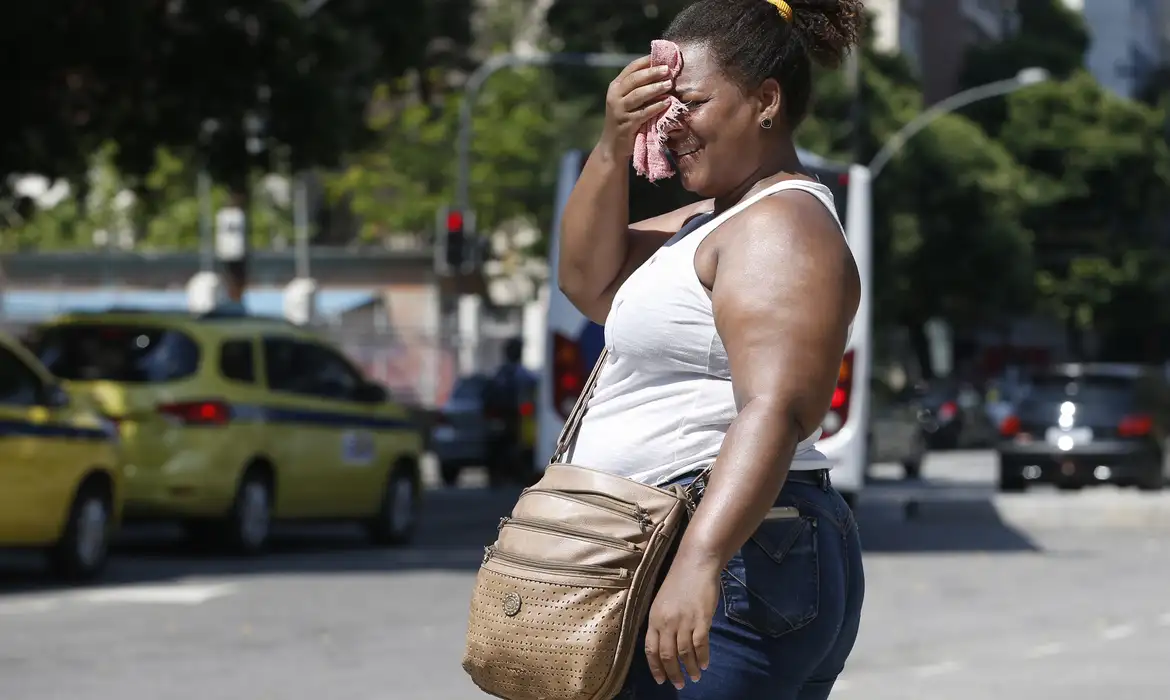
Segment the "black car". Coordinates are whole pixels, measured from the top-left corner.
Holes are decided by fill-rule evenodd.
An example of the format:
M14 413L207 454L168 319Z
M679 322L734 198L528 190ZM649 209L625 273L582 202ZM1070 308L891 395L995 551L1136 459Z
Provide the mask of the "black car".
M1001 491L1022 491L1031 483L1051 483L1065 489L1077 489L1089 484L1106 483L1136 486L1143 490L1160 490L1168 482L1163 453L1163 440L1167 432L1168 385L1162 369L1138 365L1072 364L1053 367L1031 378L1013 413L1005 418L1000 427L999 462L999 485Z

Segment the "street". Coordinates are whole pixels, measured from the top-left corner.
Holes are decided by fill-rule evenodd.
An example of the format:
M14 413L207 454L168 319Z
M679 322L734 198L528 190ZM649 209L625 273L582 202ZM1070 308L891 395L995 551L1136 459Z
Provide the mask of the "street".
M459 667L468 596L483 544L493 539L497 518L508 510L514 495L466 488L430 491L427 521L415 546L404 550L374 551L350 528L282 529L273 553L257 561L213 557L188 550L174 532L152 528L126 533L103 586L56 591L18 556L0 558L0 698L7 700L186 700L221 698L292 700L377 697L399 700L469 700L480 697ZM1162 700L1170 683L1165 660L1170 653L1170 497L1110 489L1074 494L1044 491L992 499L991 456L986 453L933 454L924 468L928 483L919 489L880 479L865 495L859 514L867 555L868 590L861 639L833 698L993 700Z

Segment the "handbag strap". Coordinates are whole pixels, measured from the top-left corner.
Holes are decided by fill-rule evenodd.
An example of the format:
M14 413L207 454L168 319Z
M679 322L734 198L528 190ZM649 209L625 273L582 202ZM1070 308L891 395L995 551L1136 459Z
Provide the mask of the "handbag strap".
M566 420L558 437L555 450L549 461L550 465L558 462L565 454L579 431L588 402L592 396L599 378L600 372L608 356L608 346L602 350L575 403Z

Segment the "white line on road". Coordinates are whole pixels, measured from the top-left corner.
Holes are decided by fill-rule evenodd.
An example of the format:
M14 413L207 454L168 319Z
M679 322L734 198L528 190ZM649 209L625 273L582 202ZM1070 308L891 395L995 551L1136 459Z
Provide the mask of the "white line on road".
M925 678L943 675L955 672L963 667L957 662L949 660L933 664L915 667L913 670L914 675L920 678Z
M55 608L58 604L58 600L48 599L31 599L29 600L23 600L4 602L0 602L0 616L11 616L46 612Z
M1037 659L1049 657L1057 655L1061 653L1065 650L1065 646L1060 643L1048 643L1037 646L1026 652L1025 657L1029 659Z
M229 594L235 590L235 586L228 584L201 585L191 584L189 585L157 586L135 586L106 589L78 595L80 601L96 604L163 604L198 605Z
M1117 641L1132 636L1136 631L1136 627L1132 625L1118 625L1102 630L1101 637L1107 641Z

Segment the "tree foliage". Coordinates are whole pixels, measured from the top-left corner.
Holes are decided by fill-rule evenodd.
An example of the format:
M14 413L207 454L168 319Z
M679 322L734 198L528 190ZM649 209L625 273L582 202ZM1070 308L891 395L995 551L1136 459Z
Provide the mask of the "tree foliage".
M525 219L546 232L551 224L554 189L560 153L580 140L573 128L583 119L579 106L555 100L548 70L525 69L499 73L488 81L473 108L470 189L478 229L485 232L508 220ZM456 177L456 149L462 93L453 91L428 104L417 99L401 100L378 116L371 124L379 137L377 146L355 157L328 183L333 198L347 198L352 209L365 221L363 235L371 239L398 232L430 231L434 226L436 213L442 205L451 205Z
M1088 73L1078 72L1066 81L1050 83L1015 95L1009 101L1008 118L1003 129L1002 143L1025 168L1036 197L1022 217L1025 225L1034 232L1036 256L1040 265L1037 290L1047 307L1074 328L1085 329L1097 325L1099 313L1113 302L1112 291L1129 285L1153 284L1164 277L1163 230L1170 207L1164 194L1170 186L1170 149L1162 136L1165 111L1108 93Z
M966 86L1009 77L1026 67L1039 66L1051 71L1055 80L1013 94L1006 99L977 104L971 112L1025 169L1031 199L1022 213L1022 223L1034 235L1034 256L1038 266L1035 289L1043 308L1065 321L1075 346L1083 329L1130 324L1151 325L1156 319L1147 314L1142 320L1118 311L1117 299L1145 298L1154 308L1166 275L1162 232L1170 210L1164 194L1170 184L1170 151L1167 146L1167 103L1157 95L1158 75L1152 76L1144 102L1111 94L1082 68L1090 39L1082 17L1056 0L1020 0L1020 32L1004 41L969 50L964 79Z
M465 46L469 39L470 0L332 0L311 18L301 15L306 3L299 0L110 0L103 2L63 0L38 3L4 3L0 8L0 54L10 68L0 79L7 103L21 108L0 110L0 128L7 136L0 148L0 168L5 172L32 172L80 179L91 155L109 140L119 144L115 165L129 177L143 176L152 169L159 146L184 154L199 150L217 179L239 183L256 167L283 157L294 167L334 164L341 155L366 143L365 110L374 84L425 65L438 37ZM251 136L257 134L262 150L247 148Z
M107 141L90 157L80 187L72 187L64 181L54 183L61 193L47 193L28 205L40 210L9 221L0 237L0 251L93 248L133 248L139 250L194 250L199 244L200 203L197 194L197 176L191 162L164 148L157 149L151 170L141 178L129 178L117 168L118 145ZM286 196L274 196L272 191L279 183L269 177L258 177L251 183L258 195L251 198L249 212L252 218L251 243L254 247L267 247L292 240L291 206ZM229 203L230 193L226 186L211 184L207 205L210 212Z

